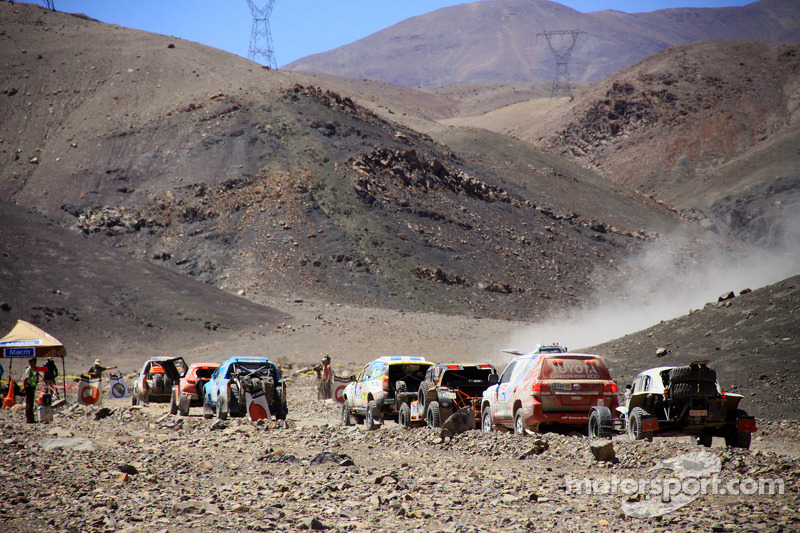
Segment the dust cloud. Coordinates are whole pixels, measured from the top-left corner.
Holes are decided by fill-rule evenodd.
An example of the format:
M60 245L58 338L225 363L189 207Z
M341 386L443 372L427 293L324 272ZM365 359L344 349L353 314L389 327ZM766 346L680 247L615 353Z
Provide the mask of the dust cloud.
M718 245L700 244L683 236L674 236L653 244L622 270L598 269L593 276L593 285L597 287L593 305L583 309L575 309L515 334L509 339L507 347L527 351L533 350L536 344L551 344L557 342L573 351L612 340L704 307L708 302L717 302L720 296L732 291L737 295L745 288L754 290L800 273L800 216L793 215L784 219L783 239L780 247L768 249L741 246L725 248Z

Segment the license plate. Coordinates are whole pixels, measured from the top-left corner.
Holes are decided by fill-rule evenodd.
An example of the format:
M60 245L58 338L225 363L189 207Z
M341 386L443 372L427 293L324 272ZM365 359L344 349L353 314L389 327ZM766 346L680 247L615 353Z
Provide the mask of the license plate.
M694 417L703 417L707 416L707 410L690 410L689 412L689 416Z
M573 396L572 395L571 400L576 401L580 401L584 398L581 396Z
M571 390L571 385L568 383L552 383L551 387L552 387L553 390Z

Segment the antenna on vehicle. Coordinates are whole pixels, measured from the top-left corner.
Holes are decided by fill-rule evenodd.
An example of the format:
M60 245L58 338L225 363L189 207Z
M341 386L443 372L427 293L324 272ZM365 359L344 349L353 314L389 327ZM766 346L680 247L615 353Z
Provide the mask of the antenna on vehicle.
M54 2L54 0L45 0L44 2L45 6L53 11L55 11Z
M262 57L264 66L277 69L269 21L270 16L276 0L268 0L263 8L259 8L253 0L247 0L253 19L253 23L252 28L248 56L250 60L258 62L258 57Z
M546 39L556 62L553 85L551 92L551 98L561 94L572 98L572 89L568 69L568 64L571 58L572 53L580 37L583 36L588 40L588 33L575 28L574 30L561 30L543 31L537 34L537 42L540 35Z

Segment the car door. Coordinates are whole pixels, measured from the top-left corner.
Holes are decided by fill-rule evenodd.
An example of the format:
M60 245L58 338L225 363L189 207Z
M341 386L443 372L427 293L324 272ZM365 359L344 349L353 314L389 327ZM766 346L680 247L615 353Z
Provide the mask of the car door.
M353 407L360 409L365 409L367 392L365 388L366 387L366 383L370 378L372 371L373 364L369 363L364 368L359 375L355 389L355 393L353 401Z
M500 423L511 420L510 409L507 404L508 394L510 392L511 378L519 361L513 361L508 364L500 378L495 390L493 402L494 408L494 421Z

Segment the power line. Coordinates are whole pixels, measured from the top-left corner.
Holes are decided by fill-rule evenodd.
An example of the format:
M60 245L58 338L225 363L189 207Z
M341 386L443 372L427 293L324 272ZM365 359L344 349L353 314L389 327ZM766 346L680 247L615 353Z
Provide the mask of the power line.
M568 70L568 65L573 51L580 37L588 38L587 32L576 29L572 30L564 30L542 31L537 36L537 41L540 35L545 38L553 54L556 64L553 85L551 92L551 98L561 94L572 97L572 88L570 84L570 78Z
M247 0L253 19L248 57L252 61L260 62L264 65L271 68L277 68L269 20L276 0L268 0L263 8L259 8L253 0ZM262 61L257 60L262 57Z

